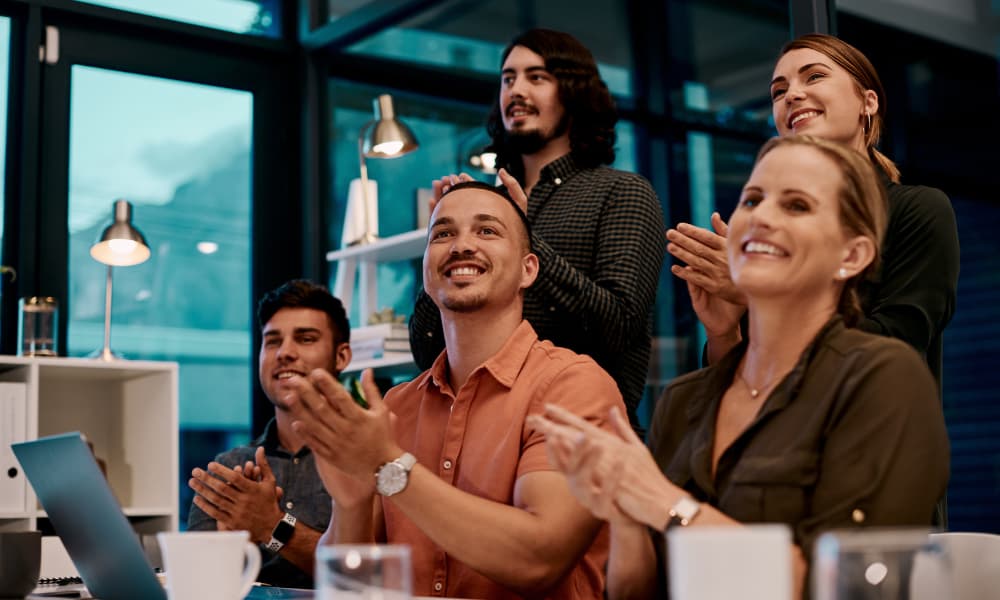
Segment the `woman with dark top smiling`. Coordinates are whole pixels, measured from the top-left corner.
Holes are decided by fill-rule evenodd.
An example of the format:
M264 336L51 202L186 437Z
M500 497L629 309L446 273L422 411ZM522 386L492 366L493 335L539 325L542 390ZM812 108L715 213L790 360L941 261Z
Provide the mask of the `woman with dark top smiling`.
M857 325L863 330L903 340L923 355L940 387L943 331L954 314L959 266L959 244L955 216L948 197L938 189L901 184L898 167L876 148L885 121L886 101L883 86L872 64L858 49L833 36L810 33L785 45L774 68L770 89L774 121L780 136L805 134L845 144L870 159L888 195L888 224L884 237L881 268L867 281L863 282L860 290L864 317ZM743 338L738 319L745 310L745 300L733 286L728 273L725 251L725 224L717 213L712 219L716 233L685 223L667 231L668 251L687 266L674 265L671 272L687 281L690 293L709 293L715 299L699 316L708 334L707 361L716 361Z

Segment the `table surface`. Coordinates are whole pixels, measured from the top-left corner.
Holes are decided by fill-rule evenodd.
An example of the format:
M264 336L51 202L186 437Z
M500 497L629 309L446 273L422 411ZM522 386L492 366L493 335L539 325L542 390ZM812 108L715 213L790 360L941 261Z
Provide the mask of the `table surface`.
M254 586L244 600L278 600L313 599L315 595L313 590L308 589L286 588L267 586ZM42 594L34 594L27 596L24 600L51 600L55 598L91 598L82 584L62 586ZM458 600L460 599L436 598L414 596L412 600Z

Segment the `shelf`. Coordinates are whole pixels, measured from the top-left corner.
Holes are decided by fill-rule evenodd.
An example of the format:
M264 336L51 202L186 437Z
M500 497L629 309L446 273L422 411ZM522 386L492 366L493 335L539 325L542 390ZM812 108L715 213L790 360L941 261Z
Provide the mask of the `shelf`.
M133 518L148 518L171 517L173 513L174 508L166 505L161 507L122 507L122 512L126 517ZM47 513L40 509L35 512L35 517L43 519L47 519Z
M348 373L359 372L369 368L377 370L381 374L408 373L413 373L417 371L415 363L411 353L407 352L388 352L381 358L357 361L352 361L344 371L344 373Z
M85 358L43 358L0 356L0 381L24 384L23 398L12 394L0 408L8 407L12 398L16 419L24 423L10 432L0 426L0 444L74 431L86 433L96 455L104 460L108 484L133 526L142 533L176 530L178 525L179 465L177 411L178 364L169 362L129 360L104 361ZM29 483L21 473L0 490L9 501L3 502L0 529L35 529L40 521L48 522ZM23 513L16 510L21 493L28 510Z
M352 258L367 262L390 262L411 259L422 256L426 243L427 229L424 228L380 239L370 244L358 245L338 250L327 252L326 257L328 263Z

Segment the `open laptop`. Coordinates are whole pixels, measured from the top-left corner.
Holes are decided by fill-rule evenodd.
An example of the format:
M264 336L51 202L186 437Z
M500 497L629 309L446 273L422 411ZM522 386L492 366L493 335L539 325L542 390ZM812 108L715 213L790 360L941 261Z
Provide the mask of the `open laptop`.
M55 531L60 538L90 594L102 600L166 600L166 594L144 554L138 537L123 513L92 453L78 431L10 445L35 492Z

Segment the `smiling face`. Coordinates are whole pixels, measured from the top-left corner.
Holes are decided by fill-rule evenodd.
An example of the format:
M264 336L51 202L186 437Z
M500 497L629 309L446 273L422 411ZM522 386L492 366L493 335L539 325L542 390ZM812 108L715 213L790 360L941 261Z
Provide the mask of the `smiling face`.
M733 282L751 298L790 294L799 297L818 294L835 303L839 293L840 269L846 266L850 277L865 267L870 258L859 266L853 262L856 240L843 229L840 217L840 197L843 181L839 165L816 148L792 144L775 147L758 161L743 191L739 205L731 218L727 241L730 268Z
M806 134L841 143L863 152L866 148L864 129L867 123L866 113L875 114L878 109L878 100L875 91L867 90L862 94L851 75L823 53L806 47L786 52L776 64L770 89L774 121L780 135Z
M442 312L468 313L491 307L509 308L516 303L519 311L522 290L533 284L538 268L537 257L528 252L525 229L513 207L502 197L488 190L468 188L448 192L438 203L433 214L423 261L424 289Z
M532 154L553 140L568 136L568 121L565 109L559 97L559 85L557 79L546 69L543 57L523 46L514 46L508 55L502 67L499 103L503 124L512 142L522 145L521 154Z
M262 330L262 342L259 354L259 377L262 388L271 402L278 408L283 408L283 398L290 390L287 383L290 378L304 376L314 369L322 368L337 376L350 362L350 344L336 342L337 337L326 313L318 309L298 307L287 307L279 310L267 321Z

